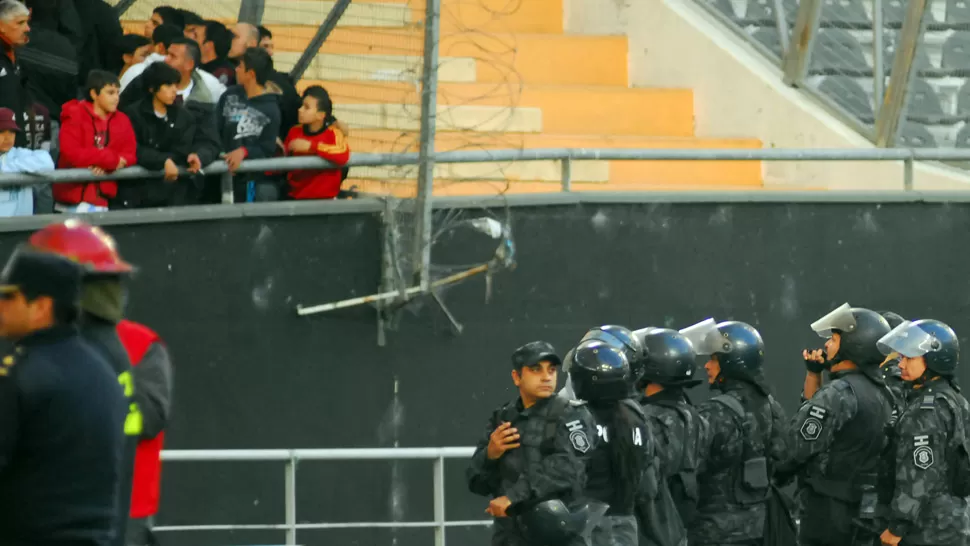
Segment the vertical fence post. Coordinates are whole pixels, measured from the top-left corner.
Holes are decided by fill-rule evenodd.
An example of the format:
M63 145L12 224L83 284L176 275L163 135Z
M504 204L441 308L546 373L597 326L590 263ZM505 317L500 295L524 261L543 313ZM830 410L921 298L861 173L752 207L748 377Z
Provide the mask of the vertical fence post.
M233 187L233 174L227 170L221 177L222 204L234 204Z
M911 148L910 151L911 155L904 160L904 191L912 191L914 183L914 159Z
M433 461L433 484L434 490L433 494L434 504L435 535L434 546L445 546L445 485L444 466L445 460L443 456L440 456Z
M561 171L561 182L562 186L561 189L563 192L567 192L571 191L571 177L572 175L571 170L572 162L571 158L568 157L562 160Z
M885 77L886 78L884 63L884 33L883 0L873 0L873 66L874 70L873 93L873 97L874 111L878 111L884 98Z
M286 531L286 545L296 545L296 511L296 473L297 459L292 453L290 458L285 465L285 514L287 530Z
M783 0L774 0L774 4L776 23L779 35L782 53L782 61L784 61L785 56L789 48L790 42L790 33L788 27Z

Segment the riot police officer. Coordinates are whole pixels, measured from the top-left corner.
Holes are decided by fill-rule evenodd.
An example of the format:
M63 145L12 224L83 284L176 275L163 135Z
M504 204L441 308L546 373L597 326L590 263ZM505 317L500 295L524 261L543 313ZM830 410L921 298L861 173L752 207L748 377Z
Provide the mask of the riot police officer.
M701 468L698 477L699 495L698 512L693 524L688 528L689 544L696 546L727 543L753 545L762 543L765 532L766 502L769 498L772 472L785 456L783 411L771 395L762 375L764 344L758 331L748 324L735 321L716 323L712 318L681 331L691 340L697 354L710 356L705 366L711 389L720 393L699 406L700 414L710 425L710 440L702 450Z
M884 466L887 432L892 425L893 404L891 395L882 381L878 366L883 359L875 343L890 331L887 321L877 312L844 304L812 324L812 330L826 339L824 360L819 365L830 372L830 380L817 390L806 389L806 400L790 423L788 433L791 446L790 459L780 471L784 481L793 476L798 476L801 509L799 544L806 546L845 546L872 544L879 532L877 520L880 495L885 503L888 488ZM821 382L810 377L806 381L807 386ZM819 375L810 368L808 376Z
M586 460L594 446L595 429L589 412L584 403L554 396L558 371L561 361L551 344L537 340L521 347L512 354L512 378L519 391L519 398L494 411L477 446L466 475L471 492L491 498L487 511L495 518L492 546L522 546L536 544L552 546L581 544L587 517L580 505L586 481Z
M76 265L65 258L21 247L12 255L0 277L0 335L15 342L14 351L0 359L0 544L15 546L62 544L108 545L112 539L118 497L119 467L123 444L122 427L126 412L124 397L107 362L81 339L76 325L80 272Z
M646 413L661 457L661 473L677 506L683 524L689 526L696 516L698 497L697 473L702 447L708 443L709 426L692 404L685 390L703 382L696 372L694 348L688 338L674 330L656 328L642 336L643 354L641 362L642 373L636 387L642 394L641 402Z
M899 353L902 378L913 385L913 394L897 425L895 440L895 488L891 502L888 527L880 537L882 544L950 546L965 544L968 531L966 495L970 494L967 425L970 421L970 406L954 383L954 376L959 360L959 343L955 332L944 323L934 320L919 320L914 322L904 321L879 341L879 348L884 354Z
M900 408L904 407L909 393L911 391L910 386L906 381L902 379L899 365L900 357L898 353L893 352L887 355L880 366L882 373L883 380L892 392L896 401ZM905 320L902 317L894 312L885 311L880 313L887 321L891 329L895 328Z
M564 368L568 369L569 380L577 397L586 402L596 422L597 442L587 464L586 497L605 507L605 518L591 521L591 541L593 546L635 546L638 542L637 522L634 513L635 501L647 466L652 462L653 446L647 445L651 440L642 408L633 398L633 375L625 351L598 339L588 337L568 354ZM629 344L633 354L639 353L639 344L625 328L625 344Z

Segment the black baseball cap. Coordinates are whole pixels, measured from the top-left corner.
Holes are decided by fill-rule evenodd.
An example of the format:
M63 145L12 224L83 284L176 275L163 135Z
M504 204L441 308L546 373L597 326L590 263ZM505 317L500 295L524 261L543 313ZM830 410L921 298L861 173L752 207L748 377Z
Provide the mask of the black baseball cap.
M515 350L512 355L512 359L513 369L519 370L524 367L532 366L542 361L547 360L558 366L561 364L561 359L558 357L554 348L550 343L543 341L533 341L522 346Z
M27 299L33 299L39 296L48 296L61 303L77 305L80 298L82 270L79 265L66 258L47 252L31 250L22 245L15 249L0 274L0 297L8 297L18 292L22 292Z

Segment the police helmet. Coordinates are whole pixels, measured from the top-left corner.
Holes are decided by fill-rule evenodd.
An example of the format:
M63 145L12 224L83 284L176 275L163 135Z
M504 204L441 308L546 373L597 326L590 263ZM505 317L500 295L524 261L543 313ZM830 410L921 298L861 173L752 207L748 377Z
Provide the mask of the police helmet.
M520 528L530 544L540 544L548 546L566 546L582 533L587 523L588 517L588 506L583 506L572 511L559 498L540 502L517 517Z
M609 345L622 351L625 355L631 366L634 381L642 372L641 360L643 348L639 338L632 331L625 327L614 325L603 325L590 330L583 336L582 341L593 340L603 341Z
M896 327L900 324L906 320L903 317L896 313L891 311L883 311L879 314L886 320L889 325L891 329Z
M624 352L602 341L596 340L587 340L581 342L569 355L569 359L566 364L575 395L580 399L592 402L598 401L619 400L629 397L632 392L632 374L630 364Z
M672 329L655 328L643 336L643 371L638 387L642 388L649 382L672 387L687 387L699 384L702 380L695 377L695 354L694 347L686 336Z
M554 347L549 343L544 341L533 341L520 347L513 352L512 359L513 369L520 370L524 367L532 366L542 361L547 360L558 366L561 364L561 360L556 354Z
M913 358L923 356L928 370L942 376L950 377L954 375L959 359L959 342L954 330L944 323L936 320L925 319L913 322L905 321L881 338L877 344L879 350L885 354L898 353L904 357Z
M888 321L877 312L863 308L854 308L846 303L814 322L810 327L823 338L829 338L834 333L840 333L840 349L831 362L850 361L861 367L878 366L884 360L884 356L877 346L877 342L891 330Z
M726 377L733 377L743 379L751 379L758 375L762 369L764 357L764 345L761 335L754 327L740 321L730 321L715 323L714 319L708 319L702 322L683 329L679 332L690 340L697 354L702 356L717 355L721 373Z

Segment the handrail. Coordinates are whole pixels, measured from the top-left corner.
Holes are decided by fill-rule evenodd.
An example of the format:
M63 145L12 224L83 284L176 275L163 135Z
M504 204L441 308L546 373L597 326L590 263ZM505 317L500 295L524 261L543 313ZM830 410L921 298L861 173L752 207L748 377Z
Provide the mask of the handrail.
M623 160L678 161L688 160L717 161L905 161L970 161L970 149L918 149L896 148L848 149L780 149L776 148L728 149L684 149L551 148L543 149L467 150L435 153L435 163L460 163L483 162ZM40 184L51 182L58 183L140 179L164 176L162 171L149 171L141 167L129 167L112 173L99 176L86 169L62 169L33 174L0 174L0 186ZM249 160L244 161L236 172L289 171L307 169L332 169L340 167L318 157L291 157ZM374 166L396 166L417 165L419 161L418 153L353 153L347 167ZM229 171L224 162L218 161L203 168L205 175L223 174Z
M195 531L271 530L286 531L286 545L297 545L297 530L323 529L380 528L433 528L435 532L435 546L445 546L445 532L448 527L490 526L492 520L446 521L444 460L450 459L470 458L474 452L474 447L420 447L416 448L367 448L311 449L164 450L161 455L165 463L182 462L280 461L285 463L284 477L285 497L285 523L246 525L222 524L160 526L154 529L160 532ZM434 521L380 522L341 522L297 523L297 510L296 479L297 463L302 460L337 461L379 460L429 460L433 462L433 487Z

